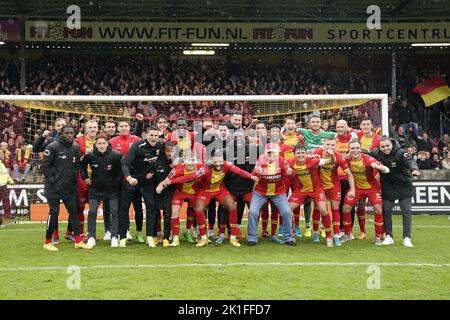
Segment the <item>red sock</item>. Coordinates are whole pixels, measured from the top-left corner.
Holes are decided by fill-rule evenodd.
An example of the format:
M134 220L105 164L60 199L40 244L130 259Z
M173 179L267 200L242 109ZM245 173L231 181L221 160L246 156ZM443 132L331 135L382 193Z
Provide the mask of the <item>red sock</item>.
M180 221L179 217L175 217L177 218L171 218L171 227L172 235L177 236L179 236L179 232L180 228L179 225Z
M313 211L313 217L312 215L313 221L313 230L314 232L318 232L320 220L320 213L315 207Z
M194 209L190 207L188 207L187 212L187 218L186 225L186 229L191 229L194 219L195 213Z
M360 228L361 232L365 233L366 232L365 225L365 209L363 206L362 208L358 207L357 212L358 221Z
M82 238L81 235L76 235L75 237L74 235L75 243L79 243L82 242Z
M219 227L219 234L225 234L226 226L228 225L224 224L220 224Z
M208 226L208 230L213 231L214 229L214 224L209 223Z
M53 233L53 237L55 238L59 238L59 233L58 229L55 229Z
M271 236L275 236L277 231L278 223L278 218L279 214L277 210L274 210L271 215Z
M236 208L234 209L229 211L229 222L231 229L231 234L232 236L236 236L237 234L237 210Z
M51 243L51 239L45 239L45 244L50 244Z
M331 223L330 216L327 212L327 214L322 216L322 222L325 229L326 237L327 238L331 238Z
M82 205L83 209L82 209L79 210L78 215L80 226L80 234L84 234L84 205L83 207Z
M203 211L195 211L196 216L199 229L200 234L201 236L205 236L206 234L206 222L205 217Z
M344 231L346 235L350 235L352 230L351 221L351 214L349 211L348 213L344 212L343 214L344 224Z
M332 214L333 226L334 234L337 235L340 233L340 214L338 209L332 209Z
M375 226L375 233L377 238L380 238L383 231L383 214L381 213L376 213L374 214Z
M300 216L301 206L298 207L298 208L294 210L293 214L294 220L293 227L298 227L299 225Z

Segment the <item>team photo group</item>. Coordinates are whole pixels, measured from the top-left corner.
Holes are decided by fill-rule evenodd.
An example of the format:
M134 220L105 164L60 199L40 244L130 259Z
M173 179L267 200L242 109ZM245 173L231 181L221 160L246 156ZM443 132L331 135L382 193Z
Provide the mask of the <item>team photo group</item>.
M416 162L394 139L380 135L371 118L367 117L361 120L358 128L350 128L344 119L337 121L334 132L324 131L320 114L313 113L306 115L303 124L287 114L279 124L256 119L243 127L243 112L236 111L220 123L207 120L197 121L181 117L177 118L172 131L167 115L160 114L153 122L144 121L143 115L137 114L135 119L124 118L100 123L93 119L86 121L82 135L63 118L54 119L53 132L46 132L33 144L33 152L43 152L42 169L45 178L44 189L49 209L44 249L57 252L60 241L58 226L60 203L64 204L69 216L65 239L74 242L75 248L90 250L94 248L99 238L110 242L112 247L126 247L129 240L145 244L151 248L180 246L180 236L197 247L222 244L226 241L237 248L242 245L255 246L261 238L268 238L276 244L296 246L298 238L305 237L329 247L338 247L349 241L366 239L366 203L373 216L375 233L374 244L380 246L393 245L392 218L394 203L397 199L403 218L403 247L413 247L411 239L411 201L413 193L412 176L421 175ZM98 235L96 222L101 203L105 232L103 237ZM181 235L180 217L187 220ZM243 216L249 217L247 227L243 225ZM304 214L304 223L300 218L301 207ZM135 219L135 229L129 222ZM88 208L86 223L84 212Z

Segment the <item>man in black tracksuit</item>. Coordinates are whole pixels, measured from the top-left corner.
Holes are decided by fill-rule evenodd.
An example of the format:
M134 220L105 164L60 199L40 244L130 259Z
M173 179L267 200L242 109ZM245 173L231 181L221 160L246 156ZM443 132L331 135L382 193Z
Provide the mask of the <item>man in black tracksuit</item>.
M171 203L175 188L175 185L171 185L163 190L161 194L156 194L156 198L158 214L160 210L163 210L164 224L163 246L166 247L170 246L169 240L171 228L170 222L172 213L171 208ZM176 143L172 141L170 141L165 144L164 152L160 154L160 155L156 163L155 174L153 179L156 186L166 178L169 174L173 168L172 157Z
M154 174L157 160L160 154L164 152L164 143L159 142L158 139L160 133L158 128L154 126L147 127L147 135L146 140L139 141L132 144L128 154L122 159L122 169L125 180L122 187L120 202L120 219L119 223L120 243L121 248L126 246L126 233L128 225L130 204L135 193L139 192L144 199L146 210L146 226L147 244L151 247L155 247L157 243L156 234L157 210L155 199L155 193L156 185L152 179Z
M57 118L54 122L54 129L51 133L47 130L46 129L42 135L43 136L38 137L33 144L33 153L39 153L44 151L49 144L56 140L60 133L61 129L65 124L66 126L66 120L63 118Z
M44 192L50 209L46 232L46 238L44 248L50 251L59 251L51 242L53 232L57 225L59 210L60 200L62 200L69 214L69 220L75 237L75 248L88 249L93 249L85 244L80 235L80 223L78 219L78 214L79 200L76 187L77 185L77 176L80 160L80 150L78 145L74 143L74 130L72 126L68 125L62 127L60 136L55 141L48 145L44 152L44 158L42 164L42 171L45 177Z
M226 148L224 153L224 158L241 169L250 173L253 171L256 161L258 158L258 146L255 144L250 144L244 135L243 131L239 130L233 133L233 143ZM249 205L250 199L245 199L245 195L253 192L254 182L251 180L243 178L229 171L224 180L225 186L236 199L237 201L237 210L238 218L237 222L239 230L238 231L238 236L241 236L240 226L245 208L245 204Z
M380 140L380 147L371 151L371 156L380 161L380 163L389 168L390 173L380 175L381 179L381 187L383 203L383 215L384 225L387 236L383 243L385 245L393 244L392 234L392 213L395 201L399 199L399 205L402 211L403 219L403 244L408 247L412 247L411 238L411 207L413 192L413 188L411 178L411 174L416 176L421 175L417 165L414 160L396 141L384 136Z
M109 143L105 134L99 134L96 138L96 142L94 146L93 152L85 154L81 160L80 173L82 178L89 187L88 194L89 203L88 222L88 231L89 235L88 244L95 245L96 233L96 221L98 206L102 200L104 206L108 203L109 212L111 215L111 228L112 238L111 247L118 247L119 217L119 196L123 175L122 176L121 162L122 156L120 152L113 150ZM90 179L88 173L88 165L92 170Z

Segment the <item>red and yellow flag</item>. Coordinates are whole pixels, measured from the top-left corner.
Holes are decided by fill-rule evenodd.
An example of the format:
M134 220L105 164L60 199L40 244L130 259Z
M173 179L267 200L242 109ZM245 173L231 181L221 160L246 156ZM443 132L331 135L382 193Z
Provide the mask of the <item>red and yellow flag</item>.
M430 106L438 102L447 98L450 94L450 90L444 77L439 76L424 81L415 86L411 91L421 95L426 107Z

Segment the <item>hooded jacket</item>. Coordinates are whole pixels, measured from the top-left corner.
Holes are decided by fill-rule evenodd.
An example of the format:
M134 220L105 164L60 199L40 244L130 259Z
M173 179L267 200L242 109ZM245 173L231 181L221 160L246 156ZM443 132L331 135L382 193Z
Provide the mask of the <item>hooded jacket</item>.
M79 168L80 156L80 149L78 145L74 143L68 143L59 136L47 146L45 150L41 168L45 178L44 191L45 196L50 199L63 199L75 194L76 196L77 174Z
M45 138L43 136L39 136L35 141L33 145L33 149L32 149L34 153L39 153L44 151L49 144L53 142L59 137L59 133L55 131L52 131L50 135Z
M88 164L92 170L90 178L92 180L92 184L89 188L88 194L89 198L100 200L108 199L119 196L120 185L123 177L121 167L121 161L122 157L119 151L113 150L109 144L106 150L103 154L94 146L93 152L85 154L81 160L80 173L83 180L89 178L88 171Z
M371 155L372 156L390 169L390 174L380 174L381 180L382 197L387 200L406 199L413 196L413 191L411 171L418 170L417 164L411 156L403 149L402 149L397 141L391 139L393 147L391 152L389 155L385 155L379 148L372 150Z

